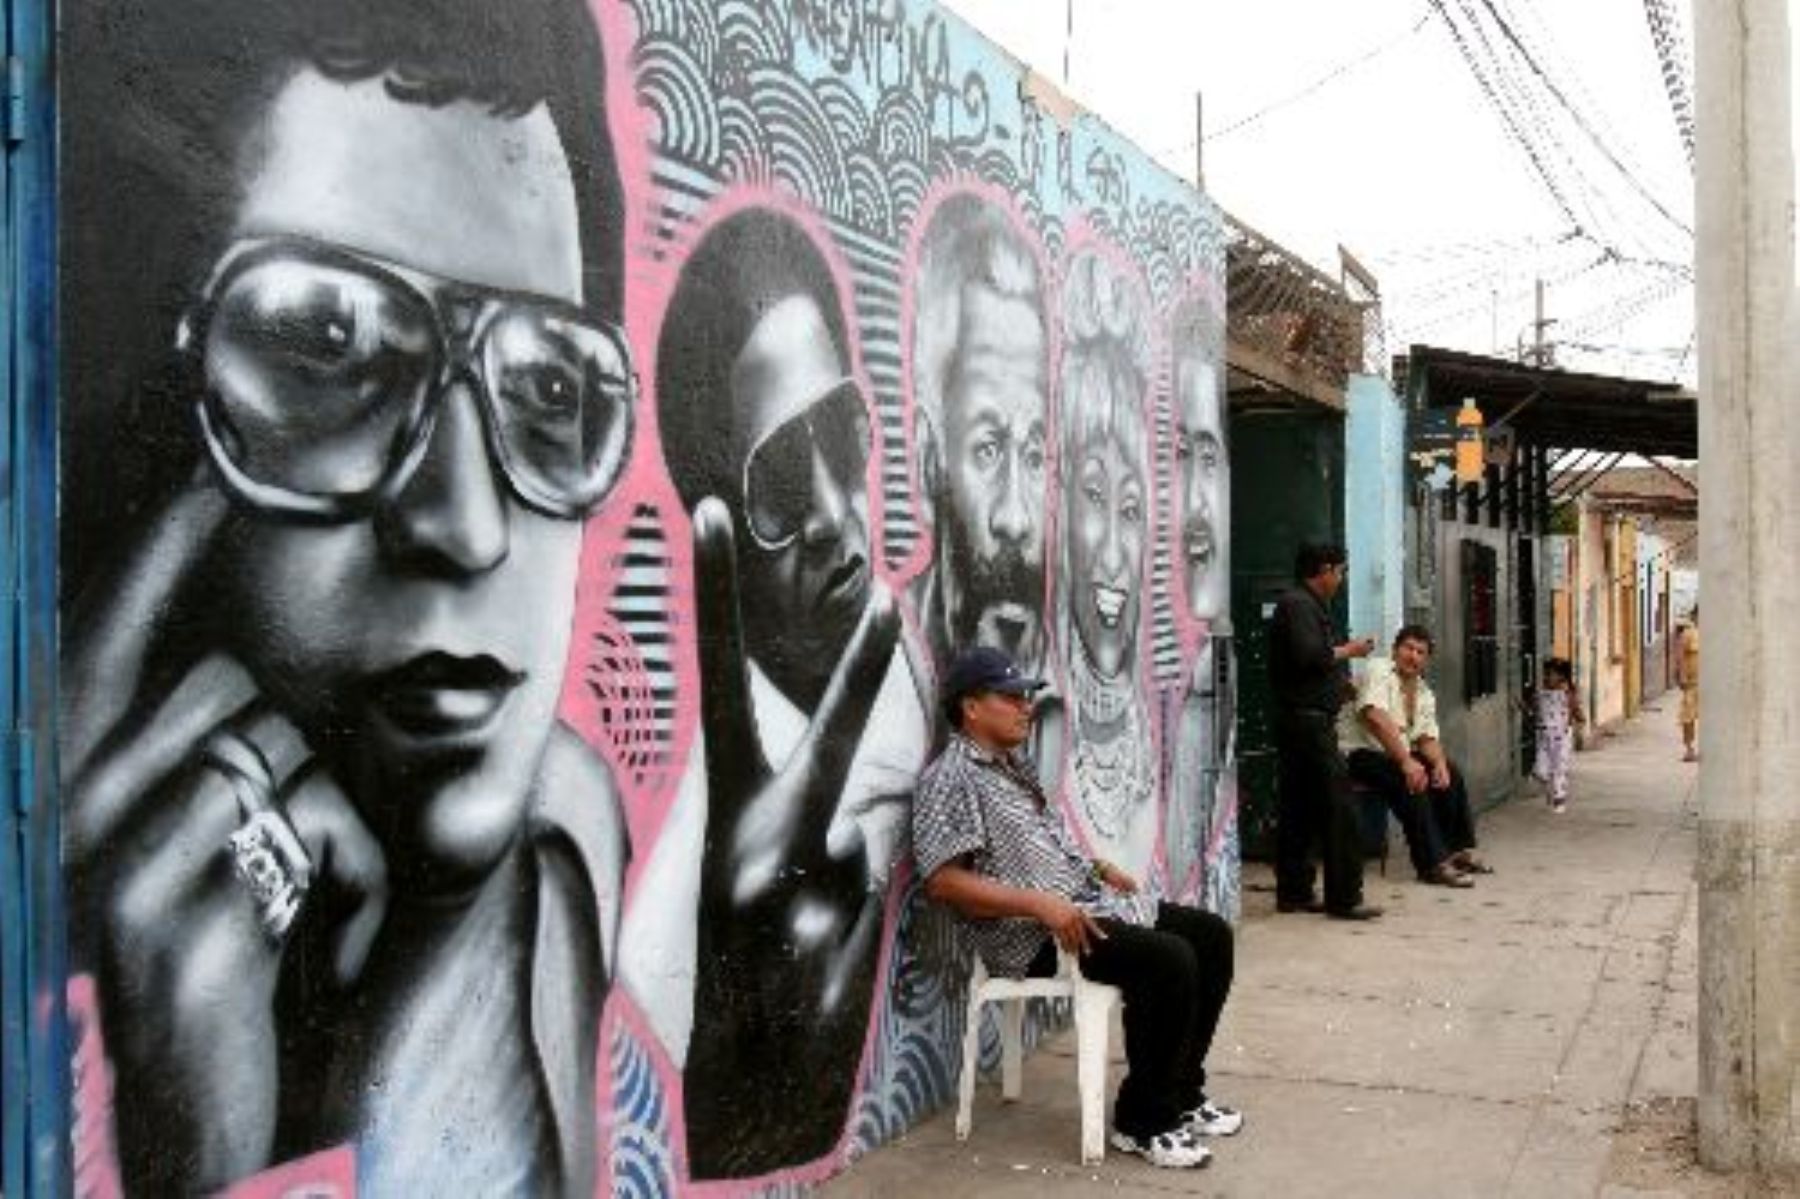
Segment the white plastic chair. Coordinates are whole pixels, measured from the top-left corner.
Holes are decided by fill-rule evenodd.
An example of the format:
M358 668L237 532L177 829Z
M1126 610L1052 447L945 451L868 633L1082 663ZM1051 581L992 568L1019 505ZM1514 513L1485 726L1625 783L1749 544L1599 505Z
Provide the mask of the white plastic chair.
M1007 1102L1017 1101L1021 1090L1024 1001L1029 998L1071 998L1077 1045L1077 1080L1081 1111L1081 1161L1085 1166L1100 1163L1105 1155L1105 1094L1111 1009L1119 999L1119 989L1084 979L1068 954L1058 949L1058 975L1048 978L991 978L977 955L970 981L955 1130L958 1140L967 1140L971 1130L975 1081L979 1065L980 1017L982 1005L992 1002L1001 1003L999 1023L1002 1049L1002 1097Z

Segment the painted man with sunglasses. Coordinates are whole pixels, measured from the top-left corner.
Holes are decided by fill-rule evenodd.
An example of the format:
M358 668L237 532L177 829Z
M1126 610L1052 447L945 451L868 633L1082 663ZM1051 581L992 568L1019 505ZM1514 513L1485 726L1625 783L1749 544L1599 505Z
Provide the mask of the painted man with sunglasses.
M695 1179L752 1177L827 1155L842 1139L868 1028L891 869L902 849L910 792L927 750L926 704L900 637L895 600L876 578L868 482L873 446L869 403L857 377L841 291L815 237L796 217L772 207L748 207L725 216L703 234L684 263L658 339L657 407L664 458L693 525L701 725L691 768L649 862L624 937L624 979L683 1071L689 1171Z
M109 446L123 477L141 483L166 464L186 475L154 504L148 487L129 489L142 516L72 555L63 752L77 970L98 982L97 1025L111 1065L117 1150L128 1193L206 1194L280 1161L349 1149L361 1194L592 1194L596 1182L594 1065L626 845L614 782L598 756L555 718L570 644L584 517L608 496L624 461L634 415L631 360L621 332L621 218L597 33L584 6L547 1L496 21L482 5L432 0L374 13L337 0L294 6L197 2L74 22L70 45L136 81L124 109L99 81L70 96L73 195L109 196L103 222L74 220L112 250L72 249L71 352L129 355L135 343L92 289L136 294L174 345L173 362L131 403L101 413L106 369L89 370L67 434ZM76 459L65 503L106 508L110 488ZM166 142L112 144L137 132ZM179 294L180 315L154 307Z

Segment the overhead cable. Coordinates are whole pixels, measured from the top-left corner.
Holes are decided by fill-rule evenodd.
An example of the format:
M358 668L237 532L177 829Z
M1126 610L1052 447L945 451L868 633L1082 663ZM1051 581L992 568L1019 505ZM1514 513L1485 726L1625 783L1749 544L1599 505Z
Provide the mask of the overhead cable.
M1541 81L1548 92L1561 106L1608 163L1612 165L1632 188L1663 217L1691 238L1693 234L1691 226L1674 216L1618 157L1532 54L1491 0L1480 0L1502 33L1515 48L1524 62Z

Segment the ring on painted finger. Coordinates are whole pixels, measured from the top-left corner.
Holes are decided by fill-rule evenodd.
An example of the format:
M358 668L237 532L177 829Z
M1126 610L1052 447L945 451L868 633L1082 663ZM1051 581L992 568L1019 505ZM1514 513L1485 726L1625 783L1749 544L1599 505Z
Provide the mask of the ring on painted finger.
M221 730L208 739L201 752L201 762L227 780L239 808L241 823L226 839L234 874L250 893L264 934L277 943L284 939L297 917L311 883L313 867L302 841L276 800L276 781L265 757L252 742L232 730Z

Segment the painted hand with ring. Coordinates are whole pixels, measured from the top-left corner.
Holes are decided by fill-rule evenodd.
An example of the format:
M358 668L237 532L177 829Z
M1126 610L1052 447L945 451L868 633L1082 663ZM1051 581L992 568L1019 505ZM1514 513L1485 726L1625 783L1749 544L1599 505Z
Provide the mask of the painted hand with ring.
M211 1186L254 1172L270 1159L278 1115L276 1001L288 941L302 922L317 921L339 986L358 977L385 915L388 891L385 861L378 843L290 721L268 703L242 665L218 652L170 673L174 683L159 697L158 636L179 615L180 599L225 515L227 500L210 486L195 486L175 499L139 552L138 568L71 637L63 693L83 698L65 716L66 846L76 894L95 906L76 926L95 930L95 944L77 947L77 966L97 973L106 1016L104 1032L121 1089L152 1081L162 1093L186 1096L185 1142L140 1148L186 1162L185 1176ZM128 1115L144 1104L119 1096L121 1149L134 1152ZM163 1109L155 1136L166 1143L171 1122Z

